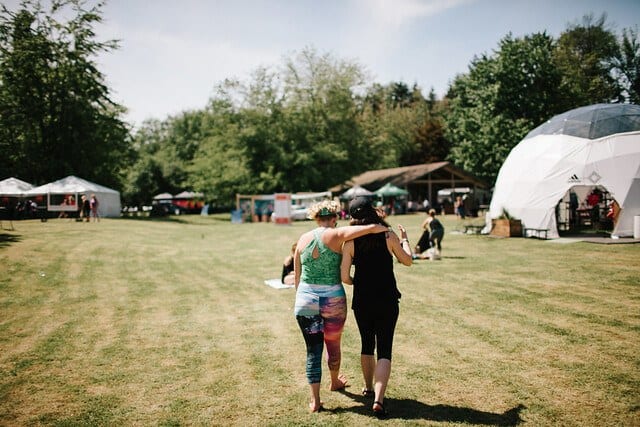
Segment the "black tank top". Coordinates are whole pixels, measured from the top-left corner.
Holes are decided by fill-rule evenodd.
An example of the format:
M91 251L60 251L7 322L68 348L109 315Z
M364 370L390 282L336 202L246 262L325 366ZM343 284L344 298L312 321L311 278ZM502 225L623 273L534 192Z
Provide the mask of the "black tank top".
M386 233L378 233L363 236L354 240L354 258L353 263L355 267L354 276L354 286L352 308L357 309L382 308L397 304L401 296L397 288L396 281L393 270L393 257L388 250L386 240Z

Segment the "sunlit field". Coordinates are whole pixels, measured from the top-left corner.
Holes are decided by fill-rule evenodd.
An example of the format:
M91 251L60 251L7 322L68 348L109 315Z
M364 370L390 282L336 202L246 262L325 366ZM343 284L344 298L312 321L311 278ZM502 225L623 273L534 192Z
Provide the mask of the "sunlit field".
M326 411L316 414L308 413L304 342L293 316L294 290L267 287L263 280L280 277L281 264L294 240L315 224L302 221L286 227L266 223L231 224L227 214L208 217L184 216L161 219L104 219L98 223L76 223L65 219L14 222L15 231L0 230L0 425L110 426L249 425L421 425L640 426L640 244L601 245L516 238L503 239L459 233L462 223L454 217L446 217L442 261L417 260L411 268L395 264L402 299L394 350L393 369L385 403L391 417L381 422L371 415L371 399L360 397L359 335L350 312L343 338L343 370L352 384L343 392L329 392L328 373L324 365L322 397ZM424 214L389 217L389 223L406 225L412 245L418 240Z

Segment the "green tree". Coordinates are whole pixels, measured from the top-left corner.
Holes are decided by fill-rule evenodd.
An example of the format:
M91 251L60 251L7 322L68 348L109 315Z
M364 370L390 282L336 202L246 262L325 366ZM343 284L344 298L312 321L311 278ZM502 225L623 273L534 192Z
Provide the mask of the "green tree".
M136 155L136 159L129 168L123 194L126 204L146 204L151 202L151 196L161 192L167 192L174 194L191 188L190 175L191 164L199 151L201 143L205 139L210 127L208 114L204 111L185 111L175 116L168 117L165 121L153 120L146 120L136 132L133 139L133 145Z
M94 61L95 54L109 51L118 47L115 41L100 42L95 40L94 25L101 22L101 4L87 8L84 0L61 0L53 2L49 11L44 11L38 1L25 0L16 12L3 7L0 16L0 154L3 171L35 183L41 183L73 173L118 188L124 172L124 166L130 157L128 128L120 118L125 109L111 100L109 89ZM64 20L55 19L57 15L70 16Z
M561 97L558 88L562 80L562 75L555 65L553 55L555 46L553 38L545 33L538 33L514 39L510 34L500 41L496 58L497 62L496 77L495 111L506 119L514 121L523 120L529 125L534 127L548 120L551 115L564 111L561 102Z
M561 77L554 69L553 58L553 40L543 32L523 37L514 39L510 34L502 39L496 52L492 56L484 55L473 60L468 74L457 76L448 93L449 110L446 116L446 136L452 143L450 158L455 164L489 182L494 181L501 166L510 151L532 127L536 126L561 109L556 91Z
M437 100L433 88L424 103L419 110L421 114L422 119L418 124L415 132L416 152L412 160L406 162L403 164L430 163L444 160L449 156L450 148L450 141L445 137L444 113L446 110L446 104Z
M388 102L393 108L404 108L408 107L412 105L414 101L414 92L410 91L408 85L403 82L395 82L390 85L389 89ZM421 93L418 91L417 95L421 98Z
M338 59L329 54L320 55L313 49L307 48L299 53L288 58L281 76L284 83L283 91L285 101L284 106L287 118L284 131L293 142L291 164L297 174L297 189L304 191L325 190L332 185L342 182L364 169L368 149L358 126L359 107L356 101L356 94L363 89L365 79L364 73L359 64L352 61Z
M226 81L218 86L216 96L211 99L207 112L209 119L206 135L193 159L189 168L189 182L193 188L204 193L207 198L214 199L219 203L224 205L234 203L236 193L254 193L252 172L247 161L247 154L241 140L242 127L241 116L234 106L233 97L234 88L238 83L230 81Z
M640 104L640 42L638 38L637 26L636 29L623 29L622 37L620 43L620 49L615 61L615 69L619 77L619 81L625 93L625 98L629 103Z
M136 188L147 193L147 204L150 195L165 191L174 192L178 186L204 192L206 196L222 204L233 202L236 193L259 193L311 191L322 191L366 170L418 163L424 160L442 160L448 151L448 145L443 136L440 103L432 92L426 101L415 84L410 91L405 83L398 82L385 86L376 85L364 91L364 73L357 63L338 59L329 54L318 54L314 49L306 49L287 58L279 72L265 68L258 68L247 82L226 80L218 86L206 110L189 112L160 122L148 122L136 133L134 146L139 157L129 173L129 195L136 200L144 200L144 194L136 194Z
M598 103L605 103L623 100L621 87L613 72L615 60L619 55L619 48L616 36L606 25L606 14L595 20L592 14L583 17L582 24L573 24L559 36L554 54L554 61L562 76L560 91L563 97L563 111L582 106Z
M447 157L449 150L448 140L444 137L444 126L442 118L442 102L438 101L433 90L429 93L429 97L425 99L419 87L415 83L411 91L404 82L393 82L386 86L375 84L370 87L363 99L360 125L374 157L368 163L369 169L376 167L383 168L409 165L443 160Z

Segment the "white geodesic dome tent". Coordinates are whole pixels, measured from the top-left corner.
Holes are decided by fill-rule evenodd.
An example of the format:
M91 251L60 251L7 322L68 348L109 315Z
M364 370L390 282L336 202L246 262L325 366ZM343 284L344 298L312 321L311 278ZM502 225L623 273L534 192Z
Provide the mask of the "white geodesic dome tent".
M513 217L520 219L525 228L549 229L548 237L558 237L556 207L569 191L575 188L584 193L585 189L598 188L608 192L617 202L621 209L611 236L633 236L634 216L640 215L640 106L628 104L597 104L575 109L556 116L533 130L511 151L499 172L488 214L492 218L497 218L506 210Z

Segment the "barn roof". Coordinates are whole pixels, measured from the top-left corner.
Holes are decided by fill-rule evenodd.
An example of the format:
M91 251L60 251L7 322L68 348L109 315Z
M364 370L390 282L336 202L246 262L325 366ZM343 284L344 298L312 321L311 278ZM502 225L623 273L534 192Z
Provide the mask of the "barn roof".
M445 178L441 181L448 183L455 179L457 183L453 186L458 186L459 181L464 181L481 188L489 188L486 183L448 162L443 161L441 162L427 163L400 167L367 171L359 175L353 177L349 180L330 189L333 193L338 193L356 185L361 186L371 191L375 191L387 183L403 188L410 184L423 179L426 180L429 175L438 172L453 178Z

